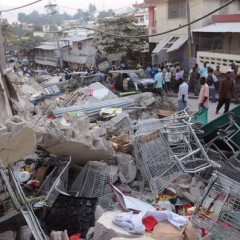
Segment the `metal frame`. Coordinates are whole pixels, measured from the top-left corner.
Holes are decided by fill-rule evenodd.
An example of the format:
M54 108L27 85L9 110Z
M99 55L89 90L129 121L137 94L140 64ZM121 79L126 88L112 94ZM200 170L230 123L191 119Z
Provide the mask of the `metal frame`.
M239 240L240 236L240 188L239 183L235 181L220 173L215 172L210 180L206 191L202 198L199 202L190 220L196 225L216 234L224 239L235 240Z

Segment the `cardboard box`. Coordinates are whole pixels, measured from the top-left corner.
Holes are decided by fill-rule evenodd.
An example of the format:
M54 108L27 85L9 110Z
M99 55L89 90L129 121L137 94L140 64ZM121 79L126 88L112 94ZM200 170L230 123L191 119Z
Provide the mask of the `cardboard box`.
M133 145L129 136L127 135L121 135L123 136L114 137L111 139L111 143L116 152L120 152L127 153L133 150Z
M175 113L174 111L164 110L159 110L157 113L157 117L160 119L171 115Z
M186 226L185 226L179 229L178 229L170 224L168 221L162 221L164 222L160 222L155 226L151 237L157 240L197 240L198 238L196 234L195 230L193 226L190 221Z
M184 240L184 233L185 227L182 227L180 230L173 226L167 221L162 221L164 222L159 222L154 228L153 232L152 233L152 238L156 239L157 240Z

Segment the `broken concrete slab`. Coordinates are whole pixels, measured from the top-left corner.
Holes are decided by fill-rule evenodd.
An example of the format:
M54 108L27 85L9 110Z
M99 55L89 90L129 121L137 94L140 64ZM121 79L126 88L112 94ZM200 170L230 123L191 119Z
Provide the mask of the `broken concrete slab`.
M35 134L33 128L23 125L20 129L19 126L18 126L16 131L12 132L6 132L0 135L0 158L2 161L4 167L7 167L9 163L12 163L17 161L32 154L33 154L34 151L36 147L36 141Z
M85 165L88 161L92 160L93 161L99 161L110 158L112 156L111 151L111 149L107 148L103 143L102 139L97 139L93 141L93 143L92 147L83 142L75 141L77 140L72 140L53 145L45 149L51 153L58 155L67 155L71 156L72 162L73 164L80 165Z
M136 177L137 169L135 162L133 158L130 154L121 153L117 153L117 159L119 170L119 177L122 183L128 183L132 182L135 178Z
M110 240L116 237L121 237L129 239L138 239L139 237L139 235L128 233L127 231L120 227L116 225L112 222L114 216L121 213L121 211L117 210L113 211L104 213L96 223L95 225L95 229L94 240Z
M154 240L154 239L148 236L138 236L140 237L132 238L130 239L134 240ZM119 237L115 238L110 239L112 240L126 240L130 238Z

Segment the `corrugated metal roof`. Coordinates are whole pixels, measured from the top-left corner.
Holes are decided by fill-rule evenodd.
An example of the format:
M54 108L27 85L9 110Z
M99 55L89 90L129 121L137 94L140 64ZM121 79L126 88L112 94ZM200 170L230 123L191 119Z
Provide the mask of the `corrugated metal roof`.
M80 35L77 35L69 37L61 38L61 40L67 40L73 42L79 42L91 39L94 37L92 36Z
M36 49L51 50L59 49L58 48L58 46L56 42L46 42L41 45L37 47L34 48ZM59 43L60 48L66 47L67 45L66 43L60 42Z
M188 40L188 36L186 35L166 35L158 44L155 48L152 53L154 54L158 53L162 50L166 50L166 52L171 52L178 49Z
M201 28L192 30L192 32L222 32L220 33L229 32L234 32L239 33L240 31L240 22L229 22L227 23L215 23L211 25Z

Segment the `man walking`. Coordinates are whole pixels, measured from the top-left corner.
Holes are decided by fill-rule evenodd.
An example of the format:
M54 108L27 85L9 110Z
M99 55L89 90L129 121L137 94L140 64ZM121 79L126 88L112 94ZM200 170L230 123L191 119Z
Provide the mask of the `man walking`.
M154 75L155 83L155 89L156 93L157 93L161 96L162 96L163 80L163 76L160 68L158 71L157 69L155 76Z
M180 85L179 84L178 99L178 111L181 111L187 108L188 96L188 84L185 82L184 82L183 78L180 78L178 81Z
M208 108L209 96L209 87L207 83L206 84L206 79L205 77L201 77L200 79L200 83L201 87L199 95L199 111L200 113L207 109Z
M216 113L217 115L219 111L224 104L225 104L225 108L224 113L229 112L230 100L233 95L234 87L234 83L231 77L232 72L230 71L228 71L226 75L226 78L224 79L220 82L219 93L219 101L216 109Z

